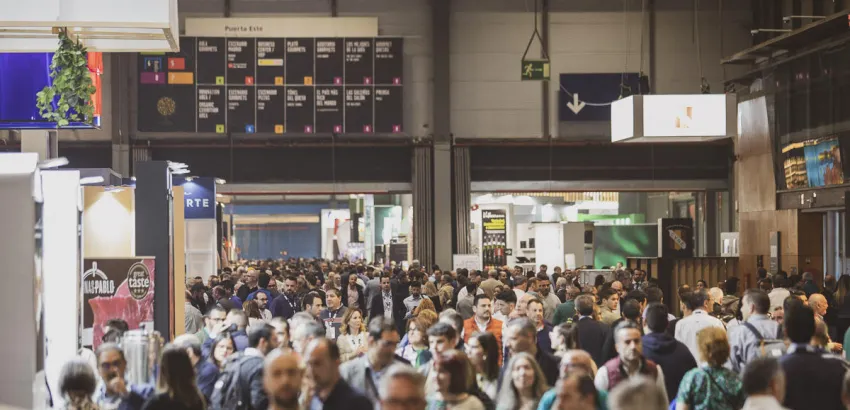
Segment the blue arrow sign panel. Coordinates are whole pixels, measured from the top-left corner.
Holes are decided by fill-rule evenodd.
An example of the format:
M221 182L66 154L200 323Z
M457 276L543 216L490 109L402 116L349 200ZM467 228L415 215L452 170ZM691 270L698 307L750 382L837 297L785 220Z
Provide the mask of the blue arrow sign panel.
M610 103L620 98L621 92L621 84L631 88L631 95L639 95L639 73L588 73L586 74L560 74L559 79L560 83L559 98L559 121L610 121L611 117L610 110ZM601 106L596 104L606 104Z

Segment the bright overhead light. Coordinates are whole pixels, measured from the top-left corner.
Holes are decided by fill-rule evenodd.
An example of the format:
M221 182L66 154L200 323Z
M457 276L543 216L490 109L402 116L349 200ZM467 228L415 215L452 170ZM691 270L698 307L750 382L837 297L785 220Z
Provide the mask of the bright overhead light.
M57 158L49 159L41 162L37 165L39 169L48 169L57 168L63 166L68 165L69 161L66 157L59 157Z
M134 176L133 175L130 179L133 181L136 181L136 177Z
M176 175L182 175L190 173L191 171L188 169L182 168L184 169L177 169L172 171L173 174Z
M173 171L179 170L182 169L187 169L188 165L184 163L178 162L170 162L169 160L168 164L169 168Z
M103 183L105 179L101 176L93 176L91 177L85 177L80 179L80 181L79 181L81 185L86 185Z
M194 177L193 177L189 176L191 177L186 177L185 180L186 182L190 182L193 181Z
M221 178L215 178L215 183L221 185L226 184L226 180L225 180Z

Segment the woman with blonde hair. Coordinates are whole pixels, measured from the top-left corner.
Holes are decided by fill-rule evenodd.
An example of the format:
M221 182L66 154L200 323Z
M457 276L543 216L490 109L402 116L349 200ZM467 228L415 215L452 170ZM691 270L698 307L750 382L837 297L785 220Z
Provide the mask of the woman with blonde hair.
M524 351L513 356L507 367L500 387L496 410L531 410L536 409L541 398L548 388L546 378L534 356Z
M340 351L340 357L343 362L356 358L363 354L368 350L366 345L367 337L366 326L363 318L363 314L361 310L356 308L349 308L343 316L340 328L340 335L336 341Z
M435 308L434 310L438 312L441 311L443 306L441 305L440 300L439 294L436 285L432 282L426 280L423 286L423 292L426 297L431 301Z
M423 311L428 310L432 311L436 313L436 308L433 302L428 298L422 298L419 304L413 311L411 314L412 317L417 317Z
M676 410L734 410L739 409L744 405L745 396L741 381L735 373L723 367L730 355L730 348L725 329L718 327L707 327L697 332L697 341L700 354L700 361L706 363L702 366L691 370L686 373L681 381L676 400Z

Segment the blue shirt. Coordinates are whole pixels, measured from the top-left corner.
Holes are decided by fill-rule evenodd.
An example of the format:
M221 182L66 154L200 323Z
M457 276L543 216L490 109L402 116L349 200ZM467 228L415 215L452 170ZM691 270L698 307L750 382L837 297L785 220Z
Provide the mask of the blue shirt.
M110 395L106 390L105 385L101 384L94 396L94 400L100 410L141 410L145 402L154 395L155 391L154 387L150 385L137 385L127 384L127 389L128 393L125 397Z

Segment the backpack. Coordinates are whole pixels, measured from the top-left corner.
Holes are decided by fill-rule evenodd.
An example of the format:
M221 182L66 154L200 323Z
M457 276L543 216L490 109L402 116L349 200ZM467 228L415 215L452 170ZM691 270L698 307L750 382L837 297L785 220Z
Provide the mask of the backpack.
M262 360L254 357L246 357L239 352L228 359L214 386L209 405L209 410L246 410L250 409L250 400L245 400L248 396L243 388L243 383L241 379L241 368L243 364L251 360Z
M778 337L773 339L765 339L757 329L751 323L745 322L741 323L755 335L759 343L759 357L772 357L777 358L785 354L787 347L784 340Z

